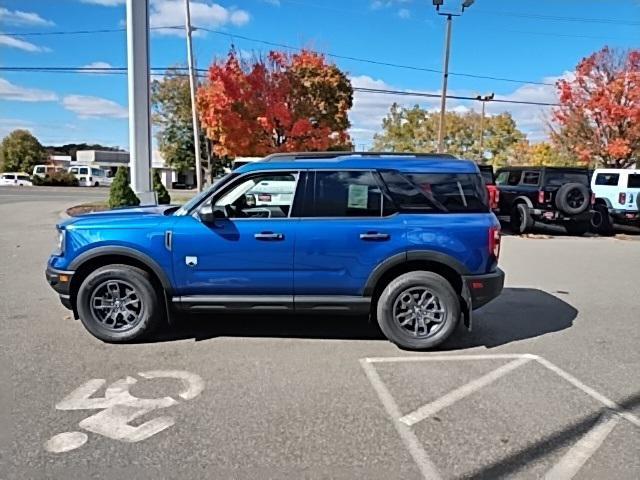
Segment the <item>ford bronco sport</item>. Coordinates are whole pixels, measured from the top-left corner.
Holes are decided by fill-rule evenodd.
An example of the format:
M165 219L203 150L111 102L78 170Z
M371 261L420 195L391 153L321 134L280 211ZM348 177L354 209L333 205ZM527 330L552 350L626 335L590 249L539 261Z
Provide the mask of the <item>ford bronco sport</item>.
M497 266L500 247L499 223L488 207L486 189L475 163L438 155L386 154L330 152L307 154L276 154L237 169L180 208L163 206L131 208L84 215L67 220L58 225L59 245L47 264L46 277L63 302L95 337L108 342L131 341L145 336L176 312L245 312L350 313L371 314L391 341L410 350L436 347L454 332L460 319L470 328L472 310L490 301L501 292L505 275Z

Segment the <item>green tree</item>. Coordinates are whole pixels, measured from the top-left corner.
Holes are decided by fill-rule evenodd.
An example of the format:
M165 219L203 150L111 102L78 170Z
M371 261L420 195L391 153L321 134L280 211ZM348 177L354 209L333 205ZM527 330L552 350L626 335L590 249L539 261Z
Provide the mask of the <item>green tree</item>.
M171 198L169 193L163 184L161 180L160 174L158 170L154 168L153 173L153 189L156 194L158 204L170 204Z
M131 188L129 182L128 173L128 169L124 167L118 167L115 177L111 185L109 199L109 207L114 208L128 206L136 206L140 204L140 201Z
M152 82L153 122L159 128L156 135L159 150L166 162L180 172L195 168L194 142L192 120L190 90L188 76L175 69L169 69L162 80L156 80ZM203 156L205 148L205 138L202 134L200 140Z
M445 136L445 149L447 153L466 158L485 161L491 160L497 164L506 162L512 148L526 136L518 129L509 113L484 117L484 136L482 152L480 152L480 115L473 111L465 113L447 112L445 116L446 127ZM405 108L394 103L382 124L382 131L374 136L374 150L384 151L388 150L402 152L436 152L439 121L439 113L425 110L417 105L411 108Z
M13 171L29 173L32 171L34 166L45 161L46 153L44 148L37 139L29 131L17 129L13 131L3 139L0 148L0 155L2 167L4 171Z

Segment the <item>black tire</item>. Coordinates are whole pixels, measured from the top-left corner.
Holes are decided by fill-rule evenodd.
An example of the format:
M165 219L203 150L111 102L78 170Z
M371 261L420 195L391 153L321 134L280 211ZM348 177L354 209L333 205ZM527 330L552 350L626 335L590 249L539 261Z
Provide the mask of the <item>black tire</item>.
M608 209L606 205L599 204L594 207L592 214L591 221L591 227L594 232L603 235L608 236L613 234L614 230L613 221L609 213Z
M150 280L149 274L143 270L129 265L115 264L101 267L89 274L82 283L79 289L77 297L77 308L80 319L87 330L94 336L103 341L111 343L119 343L139 340L147 336L161 323L162 315L161 303L155 290ZM138 317L134 325L123 325L119 330L116 324L112 327L107 326L99 320L100 313L92 307L91 303L94 292L98 294L108 281L121 282L130 286L135 295L140 300ZM116 314L122 324L123 314ZM98 298L101 304L103 300Z
M589 221L578 221L573 220L566 222L565 227L568 234L575 236L582 236L589 232L591 226Z
M513 233L520 234L524 234L533 227L534 221L527 205L523 203L517 203L512 210L510 223L510 227Z
M100 186L99 182L95 181L97 182L94 182L93 186L95 187L99 187Z
M383 333L389 340L402 348L413 350L424 350L438 346L448 338L455 330L460 317L460 304L458 296L448 281L443 277L435 273L426 271L413 271L399 276L390 282L384 289L377 302L376 311L378 323ZM433 325L430 331L422 336L415 336L409 332L408 328L402 327L393 312L397 302L401 301L399 297L413 287L426 289L436 296L441 309L445 311L440 316L441 323Z
M587 186L579 183L568 183L560 187L556 194L555 201L557 208L564 213L568 215L576 215L586 211L589 206L591 198L590 192Z

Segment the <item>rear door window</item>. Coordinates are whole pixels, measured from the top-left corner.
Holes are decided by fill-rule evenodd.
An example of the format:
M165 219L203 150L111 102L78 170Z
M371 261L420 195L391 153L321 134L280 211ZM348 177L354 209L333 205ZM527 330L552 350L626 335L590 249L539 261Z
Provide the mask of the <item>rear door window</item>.
M536 171L526 171L524 172L523 173L522 180L522 184L525 185L531 185L536 186L539 184L540 176L540 172Z
M412 211L436 213L472 213L489 212L486 188L482 177L477 174L438 173L434 174L387 172L381 172L382 177L399 209L405 211Z
M1 177L8 180L15 180L15 175L11 174L5 174Z
M313 205L309 212L305 212L305 216L316 217L381 217L383 213L384 202L382 188L371 171L316 171L315 175Z
M25 175L20 175L16 178L19 180L24 181L30 181L30 177Z
M615 173L599 173L596 177L595 184L599 186L617 186L619 181L619 174Z
M640 188L640 174L630 174L628 177L628 183L627 188Z
M515 186L519 184L520 182L521 177L522 173L521 171L510 171L507 180L507 184L511 186Z

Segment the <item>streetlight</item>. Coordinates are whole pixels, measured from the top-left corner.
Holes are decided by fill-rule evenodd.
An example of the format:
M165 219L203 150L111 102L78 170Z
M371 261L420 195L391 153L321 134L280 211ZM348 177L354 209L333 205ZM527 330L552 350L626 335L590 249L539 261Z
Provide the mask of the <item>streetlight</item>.
M450 45L452 21L452 16L461 16L465 9L470 7L474 2L474 0L465 0L462 2L461 13L443 12L440 11L440 7L444 5L444 0L431 0L436 9L438 15L445 16L447 17L444 57L443 76L441 103L441 105L438 135L438 153L444 153L444 137L445 123L446 101L446 97L448 77L448 70L450 50Z
M479 150L480 154L480 160L484 159L483 154L483 147L484 129L485 107L486 102L494 99L495 94L493 93L483 96L477 95L475 99L482 102L482 110L480 122L480 146Z

